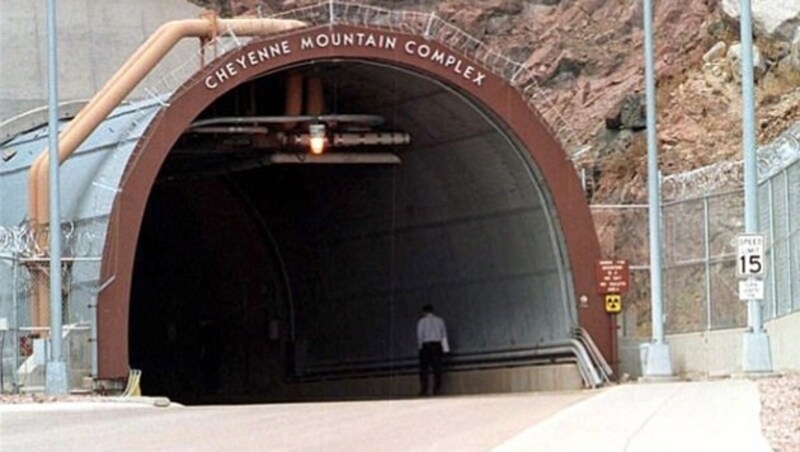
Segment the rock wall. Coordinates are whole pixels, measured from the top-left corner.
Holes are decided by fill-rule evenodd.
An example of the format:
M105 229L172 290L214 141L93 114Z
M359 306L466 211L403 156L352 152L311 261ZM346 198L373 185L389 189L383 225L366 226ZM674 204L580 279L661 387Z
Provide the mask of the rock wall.
M758 34L771 38L789 42L794 38L800 25L800 0L751 0L751 9L753 26ZM724 15L734 23L738 23L740 12L740 0L723 0L721 6Z

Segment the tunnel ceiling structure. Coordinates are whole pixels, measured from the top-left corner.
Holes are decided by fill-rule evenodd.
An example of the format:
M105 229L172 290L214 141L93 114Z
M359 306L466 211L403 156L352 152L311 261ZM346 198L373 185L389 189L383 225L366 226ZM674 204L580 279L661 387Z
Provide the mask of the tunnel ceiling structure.
M611 323L594 292L594 265L600 250L585 198L571 163L545 123L505 74L497 74L450 47L416 35L360 26L338 25L300 30L251 42L214 60L164 100L127 108L132 125L108 128L130 134L111 160L83 148L77 156L98 163L67 166L66 177L113 162L112 170L91 188L119 187L102 195L107 217L93 215L93 230L105 223L103 257L99 267L98 324L99 377L124 377L132 363L177 367L222 369L199 384L207 386L235 380L231 392L247 387L285 378L310 378L357 370L365 372L414 366L416 351L414 327L421 306L431 302L448 322L455 365L509 364L514 360L561 354L576 343L576 329L584 327L606 359L613 360ZM353 155L357 164L308 164L303 148L275 139L306 127L307 123L285 124L290 79L300 76L307 91L311 80L320 80L324 110L309 112L309 94L300 113L333 118L354 114L381 118L383 123L347 128L335 120L327 121L331 135L339 129L356 134L408 134L411 143L329 148L321 158ZM261 130L249 123L213 130L197 126L223 118L282 117L284 122ZM275 155L295 156L294 164L278 164ZM392 157L376 164L375 156Z

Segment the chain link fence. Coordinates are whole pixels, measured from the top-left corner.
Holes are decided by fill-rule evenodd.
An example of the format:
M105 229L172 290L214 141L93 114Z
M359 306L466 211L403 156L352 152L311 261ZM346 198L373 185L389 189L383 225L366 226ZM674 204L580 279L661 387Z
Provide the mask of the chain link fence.
M663 178L662 190L665 200L662 204L663 286L666 333L673 334L706 331L747 326L746 304L738 299L738 282L735 265L736 253L736 237L744 231L743 175L741 162L724 162L707 167ZM766 240L766 291L762 309L765 320L771 320L800 310L800 302L795 299L800 290L800 136L800 122L775 141L759 150L759 166L760 180L758 189L760 230ZM593 215L605 256L627 259L633 266L632 292L626 296L625 311L621 319L622 335L632 337L649 337L651 333L647 205L593 205Z
M0 311L6 320L6 330L0 333L0 393L14 393L25 387L42 387L44 383L44 361L48 355L47 351L49 334L50 260L47 250L51 231L47 228L35 229L26 224L15 226L0 226L0 278L4 286L0 300ZM106 233L104 221L93 219L81 221L65 221L61 226L62 246L61 287L65 358L69 369L69 384L71 388L85 387L84 378L97 373L92 354L95 333L92 328L98 288L97 280Z
M746 305L738 300L738 285L735 272L736 236L742 232L744 209L742 191L734 191L708 195L692 199L664 203L662 212L664 249L664 288L666 323L666 332L670 334L737 327L746 325Z
M3 259L11 264L11 277L9 283L11 290L10 306L5 309L8 329L2 332L4 345L2 349L2 367L0 371L0 393L13 393L24 387L38 387L44 385L44 370L42 364L47 355L44 351L48 347L45 338L49 336L49 326L36 326L31 319L45 315L42 307L49 307L49 259L43 258L23 257L19 256L14 259ZM71 262L65 262L62 268L62 303L66 350L71 373L79 380L85 375L90 375L91 357L87 355L88 348L82 345L87 341L91 328L87 321L74 321L77 310L73 304L75 300L72 296L74 287L71 281ZM39 323L49 325L49 321ZM78 381L71 386L79 386Z
M800 162L796 162L767 180L759 189L759 196L762 206L760 210L760 226L768 244L766 290L764 308L765 319L773 319L800 310L800 304L795 300L798 289L798 270L800 270L800 252L797 234L800 223Z

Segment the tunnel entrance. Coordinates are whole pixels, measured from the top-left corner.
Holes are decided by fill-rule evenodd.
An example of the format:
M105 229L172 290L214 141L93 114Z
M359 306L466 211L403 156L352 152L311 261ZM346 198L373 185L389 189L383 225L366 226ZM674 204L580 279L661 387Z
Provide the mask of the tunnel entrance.
M282 397L287 382L411 372L415 363L415 322L421 306L431 302L448 322L453 348L452 363L466 367L514 364L524 351L567 340L577 323L567 271L548 199L528 161L508 135L482 111L444 85L408 72L370 62L316 63L266 76L238 87L206 109L194 123L205 124L211 118L269 117L283 114L283 96L264 96L269 92L285 92L289 76L321 80L328 113L369 114L385 119L382 129L406 131L413 139L410 145L359 146L347 150L365 156L392 153L401 164L274 164L264 164L263 156L285 151L259 148L252 130L238 126L208 130L188 129L169 154L150 195L138 245L131 297L131 366L144 370L144 388L183 401L210 396Z
M143 369L143 391L164 394L179 400L300 400L316 394L350 397L360 393L349 383L382 381L370 387L371 394L398 395L415 393L416 348L414 328L421 305L432 303L447 322L453 351L448 360L453 392L514 390L495 381L517 381L520 375L501 374L466 381L467 373L576 360L583 363L578 380L590 381L593 362L576 345L577 327L584 327L595 340L601 355L611 357L611 326L594 292L593 262L600 256L591 218L572 166L540 118L506 81L470 63L474 77L415 53L355 46L287 52L277 60L255 65L263 49L302 49L313 34L362 29L342 26L326 32L311 30L249 44L197 74L171 98L140 141L128 165L112 216L102 272L109 283L99 298L99 371L101 378L122 377L129 367ZM308 155L311 124L324 122L329 148L321 158ZM380 32L406 50L414 36ZM305 89L300 108L293 100L298 78ZM453 52L432 42L425 52ZM233 70L242 60L254 65Z

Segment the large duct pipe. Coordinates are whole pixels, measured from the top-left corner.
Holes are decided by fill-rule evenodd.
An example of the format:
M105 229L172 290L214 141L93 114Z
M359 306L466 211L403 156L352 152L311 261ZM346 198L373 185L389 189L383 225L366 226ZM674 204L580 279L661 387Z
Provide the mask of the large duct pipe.
M263 36L305 26L303 22L292 20L266 19L219 19L212 13L203 18L168 22L162 26L137 49L71 122L59 137L58 159L60 164L70 157L75 151L109 114L115 108L129 95L138 84L168 53L183 38L194 37L208 40L227 32L239 36ZM44 150L33 163L29 171L29 220L32 228L37 234L36 244L42 249L46 249L46 244L43 240L45 226L50 224L48 191L49 187L48 167L49 163L48 151ZM48 321L49 311L41 306L47 287L35 277L35 285L31 311L35 324L42 325ZM57 225L50 228L54 231L60 229Z
M298 116L302 113L303 99L303 76L298 73L293 73L288 75L286 82L286 91L285 114L287 116ZM284 124L284 128L288 130L293 128L298 124L295 122L288 122Z

